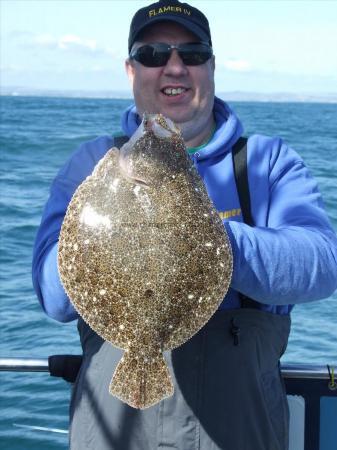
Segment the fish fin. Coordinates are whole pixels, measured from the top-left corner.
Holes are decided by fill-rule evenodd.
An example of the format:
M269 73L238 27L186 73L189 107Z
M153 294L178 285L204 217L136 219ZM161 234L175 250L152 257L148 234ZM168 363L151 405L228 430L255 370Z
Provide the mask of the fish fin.
M130 162L128 157L128 153L126 152L119 151L118 161L119 165L119 168L122 175L125 179L135 184L138 184L148 188L149 184L146 180L145 180L138 177L132 172L132 167L130 166Z
M163 399L173 395L174 389L170 374L165 360L162 353L158 353L157 356L150 358L140 357L133 353L126 352L117 366L109 387L109 392L124 402L133 407L139 409L145 409L157 403Z

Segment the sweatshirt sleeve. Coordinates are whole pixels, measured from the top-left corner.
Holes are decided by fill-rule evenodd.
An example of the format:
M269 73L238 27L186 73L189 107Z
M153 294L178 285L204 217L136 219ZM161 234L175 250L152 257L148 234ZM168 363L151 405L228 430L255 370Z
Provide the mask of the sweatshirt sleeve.
M234 264L232 287L247 296L269 305L290 305L325 298L331 295L337 288L337 238L325 211L317 185L299 155L279 140L274 140L271 145L271 151L268 157L258 153L253 157L255 164L267 159L269 176L266 197L266 223L262 224L257 220L257 227L251 227L246 224L232 221L225 224L233 248ZM261 199L258 195L252 195L252 213L259 211Z
M60 280L57 265L57 249L60 230L69 203L76 189L87 176L91 174L97 162L101 159L112 144L112 139L106 135L82 145L70 158L58 174L51 185L49 198L44 209L41 221L35 241L33 252L32 273L33 285L41 306L48 316L60 322L67 322L76 319L78 315L66 294Z

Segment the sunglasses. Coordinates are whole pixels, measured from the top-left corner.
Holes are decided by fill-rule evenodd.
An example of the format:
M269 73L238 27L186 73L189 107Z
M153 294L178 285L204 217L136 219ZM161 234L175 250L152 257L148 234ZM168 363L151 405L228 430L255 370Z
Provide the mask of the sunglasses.
M146 44L130 52L130 58L137 61L146 67L160 67L166 65L174 49L176 49L179 56L185 65L190 66L194 66L203 64L210 59L213 54L212 47L205 42L201 42L197 43L189 43L174 45L163 43Z

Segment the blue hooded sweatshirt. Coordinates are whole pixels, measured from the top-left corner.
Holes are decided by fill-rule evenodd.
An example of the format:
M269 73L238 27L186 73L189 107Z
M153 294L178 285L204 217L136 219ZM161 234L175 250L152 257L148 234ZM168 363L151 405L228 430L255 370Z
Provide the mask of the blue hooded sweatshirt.
M242 126L238 118L223 101L216 97L213 110L217 128L212 138L206 145L191 156L199 173L203 180L209 196L223 221L231 242L234 260L234 270L230 289L221 305L221 309L240 308L239 292L258 301L262 310L279 314L288 314L294 304L325 298L332 294L337 287L337 238L328 220L317 185L298 154L277 138L254 135L249 138L247 152L252 214L256 226L252 227L243 223L237 190L234 178L231 149L242 133ZM61 322L77 319L77 314L65 293L60 281L57 268L57 246L60 229L69 202L78 185L91 173L97 163L113 145L113 137L103 136L85 143L69 158L54 180L37 235L33 255L33 284L42 307L49 316ZM124 113L122 119L122 130L129 138L141 123L135 107L131 106Z

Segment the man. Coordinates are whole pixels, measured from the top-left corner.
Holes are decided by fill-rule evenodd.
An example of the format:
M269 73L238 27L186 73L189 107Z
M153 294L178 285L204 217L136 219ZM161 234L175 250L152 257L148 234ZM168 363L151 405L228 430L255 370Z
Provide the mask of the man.
M285 350L289 333L291 305L329 296L337 288L337 239L326 216L317 187L299 156L279 139L252 135L248 141L248 174L254 227L244 223L233 173L232 148L242 134L240 121L226 104L214 96L214 60L210 30L206 17L192 6L174 1L163 1L147 6L136 13L131 24L129 38L129 57L126 62L126 69L133 88L135 104L124 113L122 120L123 131L129 138L138 127L143 112L161 113L175 121L181 130L190 154L206 186L208 193L224 222L233 249L234 267L231 288L216 314L204 328L185 344L167 355L175 385L175 395L144 411L134 410L108 394L108 387L113 370L121 356L120 352L101 340L80 318L78 324L84 359L72 394L70 437L71 449L164 449L286 450L288 446L288 411L285 393L279 370L279 359ZM55 178L36 241L33 265L34 286L43 307L48 315L60 321L70 321L78 317L61 286L56 265L58 235L67 206L76 188L113 144L111 137L102 137L82 145Z

